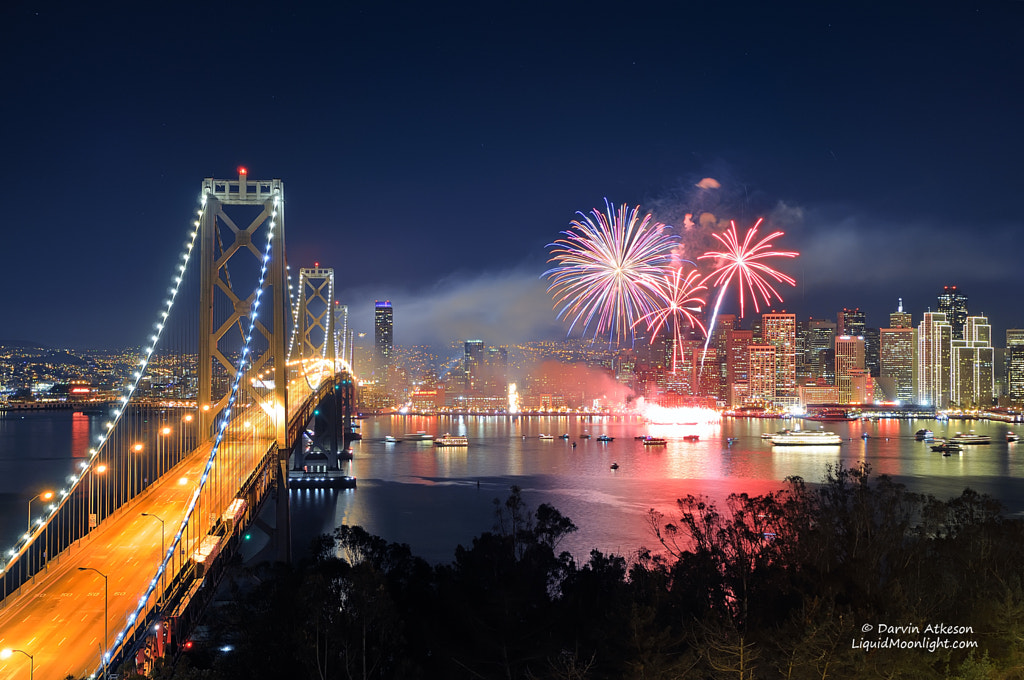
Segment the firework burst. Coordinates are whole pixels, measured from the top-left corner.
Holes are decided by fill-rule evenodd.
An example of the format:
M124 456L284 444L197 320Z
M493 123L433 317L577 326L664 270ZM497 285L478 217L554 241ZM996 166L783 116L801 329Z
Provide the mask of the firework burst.
M771 241L783 235L783 231L776 231L754 243L758 228L764 219L759 219L747 232L742 243L738 240L735 222L731 222L731 226L723 235L717 234L712 235L726 247L726 251L708 251L697 258L723 260L723 264L705 278L704 282L710 281L712 286L720 287L716 312L723 296L731 282L735 279L739 290L740 316L744 316L746 295L751 298L756 312L760 311L759 296L767 306L773 295L781 302L782 297L766 277L794 286L796 280L764 264L763 260L770 257L781 257L792 258L798 256L797 252L771 250Z
M579 324L585 335L593 327L594 337L607 333L610 343L627 337L632 339L632 329L638 319L658 309L659 291L677 239L664 224L654 221L649 213L640 217L639 206L629 209L624 203L617 210L606 200L606 213L593 209L589 215L578 213L580 219L573 220L561 239L552 242L549 262L556 265L543 274L550 279L548 290L553 296L559 317L570 321L569 334Z
M651 334L651 344L667 323L674 334L674 345L672 359L672 373L676 372L678 359L682 354L681 332L686 322L693 328L699 328L707 336L707 330L703 324L695 315L703 309L705 300L697 295L701 290L708 290L701 280L700 274L695 270L690 271L684 278L682 266L666 272L662 284L658 289L660 300L659 308L640 317L636 323L645 322Z

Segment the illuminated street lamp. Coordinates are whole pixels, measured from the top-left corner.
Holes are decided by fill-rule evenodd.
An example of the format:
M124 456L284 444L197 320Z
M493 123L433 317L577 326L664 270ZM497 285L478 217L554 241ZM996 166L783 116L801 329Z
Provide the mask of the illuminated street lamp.
M30 499L28 503L28 533L31 533L31 505L34 500L39 499L47 500L51 499L54 495L52 491L45 491L38 494Z
M104 670L104 678L107 678L107 653L108 631L109 610L108 589L108 576L94 567L78 567L78 571L83 571L90 570L95 572L104 578L104 631L102 661Z
M34 656L20 649L14 649L6 648L0 651L0 659L5 660L10 658L15 651L26 656L30 659L30 680L32 680L34 673Z

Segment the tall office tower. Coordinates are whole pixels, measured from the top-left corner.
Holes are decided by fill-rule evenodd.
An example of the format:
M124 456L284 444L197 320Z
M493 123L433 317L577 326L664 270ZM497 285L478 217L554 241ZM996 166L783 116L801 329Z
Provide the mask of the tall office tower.
M349 329L348 328L348 309L347 305L342 305L336 301L334 313L335 356L339 360L347 362L351 366L349 355L350 352L348 344Z
M992 405L994 398L994 353L991 344L991 328L986 317L980 316L970 316L965 319L962 339L951 341L951 401L963 407L982 407Z
M898 311L890 313L890 328L912 328L912 316L910 313L903 310L902 298L899 298L898 307Z
M914 403L916 396L914 380L915 329L908 327L880 328L880 364L879 381L888 398L904 404Z
M463 367L467 383L467 389L472 392L479 391L482 387L484 382L483 377L485 360L486 344L481 340L467 340L464 344L464 358Z
M737 328L737 319L735 315L723 314L718 317L709 347L715 349L715 361L713 365L717 372L717 380L719 387L717 395L718 399L724 402L728 402L728 375L727 368L728 346L728 332ZM703 361L707 365L708 358L704 356Z
M393 309L390 301L375 301L374 325L375 333L375 347L378 361L381 366L389 366L393 350Z
M963 327L968 315L967 306L967 296L958 290L957 286L944 286L943 293L938 296L938 311L946 314L946 319L952 329L952 339L963 340Z
M806 356L805 361L808 366L809 377L815 379L823 379L830 384L834 384L834 342L837 332L837 324L831 321L811 318L807 322Z
M775 396L778 401L784 401L791 398L795 399L797 395L796 366L796 318L795 314L773 312L762 315L762 322L763 344L773 345L776 349L775 355L777 364L776 371Z
M1006 329L1006 337L1005 366L1004 371L1007 399L1014 405L1018 406L1024 404L1024 329Z
M740 385L747 386L749 381L749 346L753 344L753 331L734 329L727 332L725 364L726 362L726 383L725 388L730 406L737 406L742 403L742 399L747 393L745 388L739 391L741 399L734 399L732 395L736 393L735 386Z
M944 312L926 312L918 327L917 350L918 403L940 409L948 407L950 398L952 329Z
M837 333L841 335L858 336L863 336L866 326L866 315L858 308L853 309L845 308L837 315Z
M864 370L864 339L860 336L839 335L835 340L835 370L837 393L840 403L850 403L853 395L850 371L856 369Z
M878 376L880 365L880 334L879 329L871 328L866 328L863 335L865 342L865 368L869 371L872 376Z
M776 382L777 369L776 364L776 349L774 345L752 345L748 346L749 357L748 380L749 387L747 401L760 404L771 404L775 402Z

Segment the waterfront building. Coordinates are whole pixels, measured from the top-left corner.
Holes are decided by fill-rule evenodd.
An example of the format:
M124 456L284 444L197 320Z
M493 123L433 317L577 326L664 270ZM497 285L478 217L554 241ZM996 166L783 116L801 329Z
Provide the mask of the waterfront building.
M766 345L773 345L776 349L775 355L776 365L775 398L777 402L795 401L797 393L796 368L796 314L771 312L762 315L762 342Z
M991 343L991 328L985 316L970 316L965 319L961 339L952 339L951 344L951 401L962 407L984 407L993 405L994 385L993 371L994 355Z
M956 286L944 286L943 293L938 296L938 311L945 314L947 323L951 325L952 339L962 341L964 325L968 316L967 303L967 296L960 291Z
M839 403L848 403L853 399L853 394L850 370L864 369L864 338L860 336L839 335L835 340L835 371L837 392Z
M880 329L880 360L879 383L887 398L904 404L915 403L916 391L914 378L915 368L916 330L908 326ZM898 323L905 320L897 318Z
M725 361L726 365L726 384L729 394L728 404L732 407L738 406L744 403L748 393L749 373L749 346L753 344L753 330L732 329L727 332ZM738 392L734 389L734 385L744 385L743 389Z
M917 346L918 404L941 409L946 408L950 402L952 330L944 312L925 312L922 320L918 327Z
M849 381L850 397L846 403L869 404L874 402L875 387L873 378L869 370L865 369L851 368L847 372L847 376Z
M747 403L764 404L775 404L777 370L776 349L775 345L760 344L756 345L752 344L747 347L749 359Z
M836 386L826 383L822 378L816 381L801 384L799 388L799 395L800 403L805 405L810 404L833 404L839 402L839 398Z

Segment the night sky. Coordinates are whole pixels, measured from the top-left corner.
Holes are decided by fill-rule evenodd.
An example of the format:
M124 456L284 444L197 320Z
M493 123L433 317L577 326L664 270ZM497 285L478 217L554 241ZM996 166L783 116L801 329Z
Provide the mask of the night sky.
M393 300L397 345L476 337L495 343L565 335L545 291L546 248L580 211L626 202L676 226L687 212L710 212L743 228L760 216L787 233L775 245L802 255L779 266L799 281L774 308L831 319L844 306L866 309L868 326L885 326L900 296L917 323L945 284L958 285L969 297L969 312L988 314L1001 346L1003 328L1024 326L1021 188L1024 184L1024 53L1018 45L1024 2L893 3L565 2L123 3L12 2L0 8L0 55L4 64L2 117L3 253L0 337L74 347L139 345L151 326L195 210L203 177L234 178L242 164L253 178L285 180L288 258L292 267L333 266L356 329L372 333L373 300ZM697 188L703 178L715 178L719 189Z

